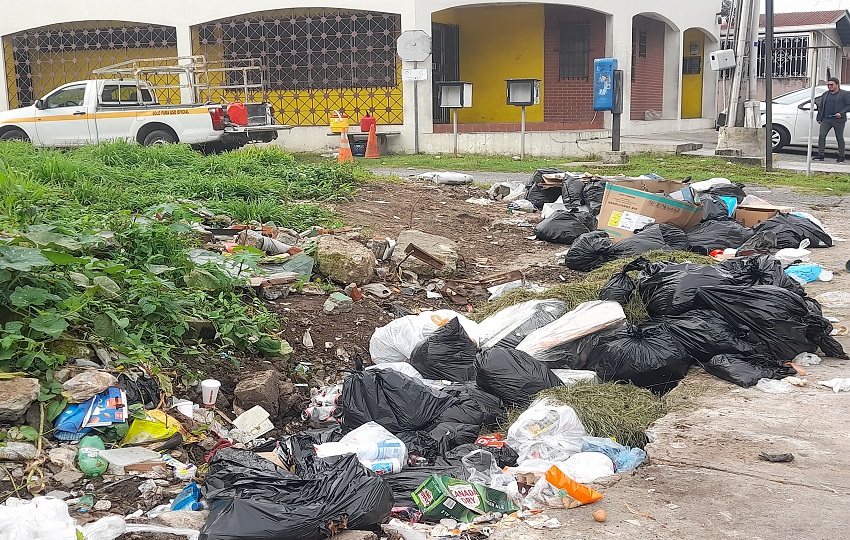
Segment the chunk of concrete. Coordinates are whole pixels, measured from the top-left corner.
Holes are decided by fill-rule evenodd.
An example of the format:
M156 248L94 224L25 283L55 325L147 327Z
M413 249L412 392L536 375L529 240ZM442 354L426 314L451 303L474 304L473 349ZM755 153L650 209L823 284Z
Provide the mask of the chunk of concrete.
M440 269L436 269L411 255L403 264L404 269L410 270L423 277L450 277L456 273L458 256L457 244L448 238L415 230L405 230L400 235L397 241L397 245L392 254L392 261L398 265L406 256L405 249L412 243L430 255L444 262L444 266Z
M267 411L272 418L276 417L279 412L280 382L281 376L278 371L272 369L251 374L239 381L234 391L236 402L242 409L247 410L258 405Z
M376 262L374 253L358 242L333 235L320 235L317 243L316 256L317 271L332 281L342 284L354 283L360 285L370 282L375 273Z
M606 152L601 152L602 162L605 165L615 165L626 164L629 162L629 158L628 154L624 151L610 151Z
M38 379L20 377L7 380L0 380L0 422L12 422L16 421L24 415L32 403L39 397L40 391L40 385Z
M353 308L353 299L339 292L335 292L326 300L323 306L323 310L325 313L333 315L350 312Z

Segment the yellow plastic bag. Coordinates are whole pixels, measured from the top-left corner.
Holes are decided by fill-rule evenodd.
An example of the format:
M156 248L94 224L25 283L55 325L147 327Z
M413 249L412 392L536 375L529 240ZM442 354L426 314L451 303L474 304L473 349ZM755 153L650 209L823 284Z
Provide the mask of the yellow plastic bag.
M560 491L559 495L561 496L564 507L569 509L592 503L603 498L602 494L589 487L575 481L566 475L556 466L552 466L546 473L545 478L552 486Z
M198 439L185 430L180 422L173 417L157 409L153 410L147 411L147 418L143 419L135 419L130 426L127 433L122 441L121 445L132 445L159 441L168 439L179 432L184 436L184 442L196 442Z

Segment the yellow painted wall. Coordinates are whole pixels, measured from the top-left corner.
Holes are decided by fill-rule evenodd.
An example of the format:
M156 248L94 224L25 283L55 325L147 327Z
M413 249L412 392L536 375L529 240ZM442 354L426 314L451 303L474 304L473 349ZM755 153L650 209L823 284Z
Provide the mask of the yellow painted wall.
M543 46L544 4L533 5L494 6L463 8L457 8L433 14L432 19L436 22L459 25L460 38L460 79L473 83L473 107L459 110L458 121L462 123L493 122L520 122L520 107L506 105L506 78L537 78L541 80L541 104L525 108L527 122L543 122L543 92L542 82L544 71Z
M694 29L689 29L684 32L683 42L683 58L688 58L699 57L702 68L699 74L683 74L682 79L682 95L681 118L702 118L702 112L704 64L704 45L705 47L704 35L700 30ZM694 54L691 45L694 42L698 44L698 54Z

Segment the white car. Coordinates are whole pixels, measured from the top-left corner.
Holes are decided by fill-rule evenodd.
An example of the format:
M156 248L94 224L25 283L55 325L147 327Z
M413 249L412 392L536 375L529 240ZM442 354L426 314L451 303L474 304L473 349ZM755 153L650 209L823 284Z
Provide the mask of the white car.
M817 106L823 93L828 90L824 85L815 88L815 104L814 119L810 121L811 99L811 87L791 92L777 97L773 99L772 114L772 141L774 152L786 146L808 146L811 125L811 135L814 152L817 152L817 142L819 134L819 125L816 120L817 114ZM838 146L832 130L826 138L826 147L834 149ZM765 120L764 113L765 101L761 105L763 123Z

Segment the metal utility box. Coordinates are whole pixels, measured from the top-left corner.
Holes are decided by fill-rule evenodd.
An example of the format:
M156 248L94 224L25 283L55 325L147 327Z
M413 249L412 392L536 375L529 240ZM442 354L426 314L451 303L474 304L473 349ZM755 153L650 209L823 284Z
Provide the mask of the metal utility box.
M530 79L507 79L507 104L517 106L528 106L540 104L540 79Z
M615 58L594 59L593 100L593 111L610 111L614 109L615 83L614 73L617 69L618 64Z
M736 63L734 51L726 49L712 52L709 55L709 62L710 68L714 71L718 71L735 67L735 63Z
M460 81L445 81L438 82L439 94L439 106L442 108L467 108L472 107L472 83Z

